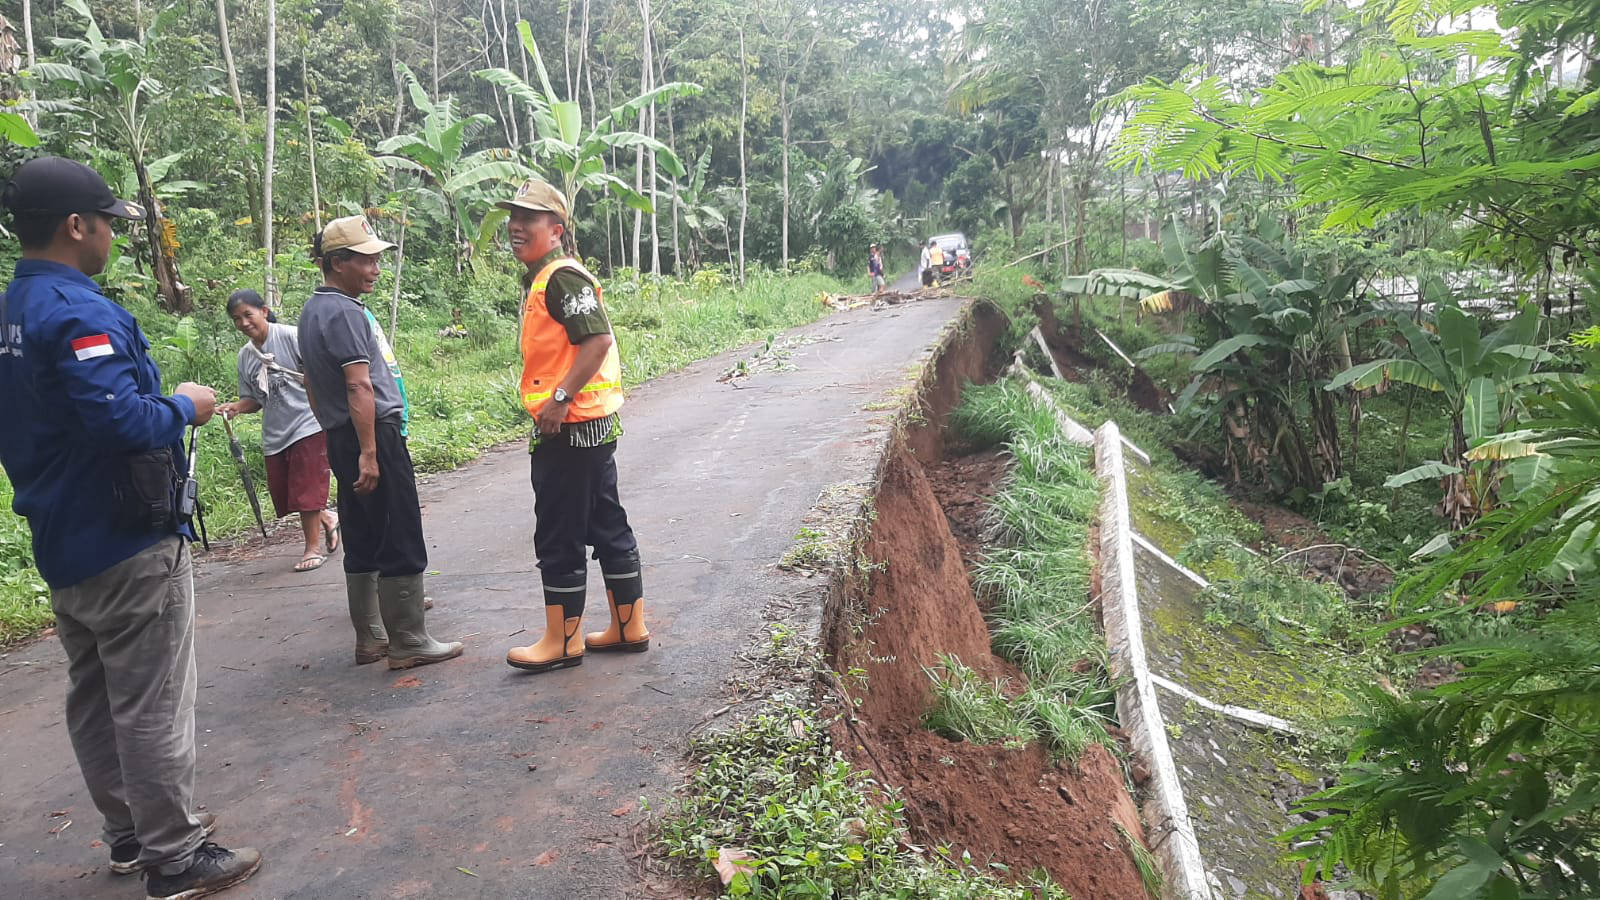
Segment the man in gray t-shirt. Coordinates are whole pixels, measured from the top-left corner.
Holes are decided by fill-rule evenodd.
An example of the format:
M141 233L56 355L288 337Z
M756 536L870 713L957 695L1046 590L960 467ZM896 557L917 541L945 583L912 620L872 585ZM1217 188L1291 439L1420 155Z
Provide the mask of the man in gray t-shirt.
M344 540L347 595L356 637L355 657L358 665L387 659L388 669L399 669L451 659L462 654L462 643L436 641L426 630L424 584L427 554L414 473L405 430L409 410L393 350L359 297L372 292L381 274L381 253L395 246L378 238L362 215L330 221L314 244L313 255L321 266L325 283L308 299L299 319L300 345L311 405L326 434L329 464L339 485L338 506Z
M353 364L366 364L369 368L373 396L375 421L397 422L405 435L409 410L403 379L391 346L374 316L361 300L324 285L315 291L302 310L299 321L308 385L317 402L315 407L316 419L325 431L348 424L352 421L346 394L345 368Z

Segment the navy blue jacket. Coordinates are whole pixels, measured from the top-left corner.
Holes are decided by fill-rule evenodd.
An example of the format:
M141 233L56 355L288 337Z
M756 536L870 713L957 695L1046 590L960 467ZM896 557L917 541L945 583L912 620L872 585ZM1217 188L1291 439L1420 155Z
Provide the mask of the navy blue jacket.
M132 314L106 298L92 280L71 267L40 260L23 259L16 264L14 278L0 301L0 449L0 461L14 486L14 511L27 518L32 529L34 562L51 588L69 587L125 560L177 531L130 529L117 513L117 485L126 480L127 456L170 445L183 465L182 436L196 409L188 398L162 396L159 370L148 352L149 345Z

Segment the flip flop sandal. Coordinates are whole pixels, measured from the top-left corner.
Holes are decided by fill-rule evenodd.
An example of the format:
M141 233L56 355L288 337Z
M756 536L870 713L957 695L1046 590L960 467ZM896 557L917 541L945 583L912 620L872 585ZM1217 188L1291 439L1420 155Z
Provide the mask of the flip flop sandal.
M309 556L304 557L293 567L293 571L302 573L313 571L320 568L327 560L327 556L318 554L314 554Z
M339 550L342 545L341 532L342 520L331 529L324 527L325 545L328 555L335 553Z

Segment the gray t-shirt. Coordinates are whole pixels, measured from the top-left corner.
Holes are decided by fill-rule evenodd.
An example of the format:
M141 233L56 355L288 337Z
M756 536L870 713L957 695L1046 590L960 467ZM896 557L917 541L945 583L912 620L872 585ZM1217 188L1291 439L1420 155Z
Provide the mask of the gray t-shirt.
M280 453L296 442L321 431L311 410L304 385L296 378L281 371L270 371L250 344L240 348L237 361L239 397L252 399L262 407L262 449L267 456ZM273 322L260 350L271 355L276 364L292 371L301 371L302 363L296 327Z
M301 353L310 389L316 400L315 416L326 431L349 424L350 418L343 369L350 364L368 363L374 393L375 421L398 423L404 431L409 411L403 380L393 351L376 319L360 300L325 286L317 289L304 306L298 322Z

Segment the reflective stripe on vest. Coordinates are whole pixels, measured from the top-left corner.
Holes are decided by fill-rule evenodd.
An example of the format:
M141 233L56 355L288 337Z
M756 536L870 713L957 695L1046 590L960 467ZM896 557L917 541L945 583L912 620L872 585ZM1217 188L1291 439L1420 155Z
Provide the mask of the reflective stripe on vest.
M523 405L530 415L536 416L571 369L578 356L578 346L572 344L564 326L550 315L546 302L546 292L550 277L560 268L571 268L583 274L593 285L597 302L601 296L601 289L597 279L575 260L563 257L548 264L535 276L525 301L520 330L520 344L524 365L519 391ZM623 403L619 356L614 342L608 350L600 368L588 383L572 398L563 422L576 423L602 418L615 412Z

